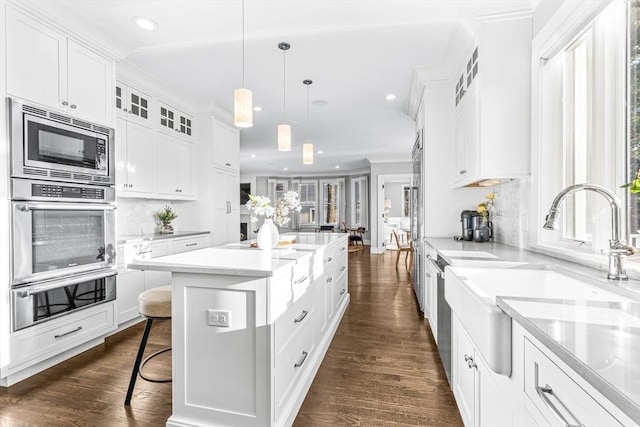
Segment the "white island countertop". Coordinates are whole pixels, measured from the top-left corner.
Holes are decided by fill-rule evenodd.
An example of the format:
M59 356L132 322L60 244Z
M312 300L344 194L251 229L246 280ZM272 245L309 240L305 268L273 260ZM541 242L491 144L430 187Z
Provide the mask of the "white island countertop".
M214 274L234 276L271 277L281 268L288 267L311 255L314 251L345 237L344 233L297 233L285 235L288 237L295 236L295 243L268 251L250 247L250 242L242 242L187 252L145 260L136 260L127 264L128 268L143 270L149 270L204 274Z

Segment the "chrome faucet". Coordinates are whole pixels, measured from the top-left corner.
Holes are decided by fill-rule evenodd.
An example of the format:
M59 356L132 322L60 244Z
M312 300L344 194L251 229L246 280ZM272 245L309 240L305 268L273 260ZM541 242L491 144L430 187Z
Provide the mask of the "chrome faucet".
M562 201L570 194L581 190L592 191L602 196L608 201L611 208L612 236L609 242L609 250L601 253L609 255L609 266L608 279L617 280L628 280L624 264L624 257L635 254L635 249L627 245L625 241L620 239L620 203L616 195L606 188L597 185L587 184L577 184L568 187L561 191L554 199L545 220L544 229L551 230L557 230L557 222L560 211L559 206Z

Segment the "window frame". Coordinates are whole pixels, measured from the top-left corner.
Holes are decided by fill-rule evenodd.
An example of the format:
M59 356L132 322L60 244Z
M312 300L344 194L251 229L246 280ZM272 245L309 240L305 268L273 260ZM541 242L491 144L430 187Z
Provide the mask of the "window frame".
M594 78L597 83L593 98L599 102L593 108L593 137L602 139L606 148L596 153L599 181L590 183L602 185L616 193L622 202L623 216L622 222L626 224L626 192L618 187L627 180L626 129L626 31L606 31L607 28L626 28L626 8L624 4L610 1L599 3L563 4L558 11L540 31L533 42L532 93L532 169L535 178L531 183L531 213L529 224L533 229L530 238L531 248L579 261L603 263L607 258L599 253L608 243L611 228L610 209L603 197L589 196L594 207L588 218L594 225L593 245L585 245L582 241L558 238L562 233L543 230L541 226L553 199L565 187L562 157L563 153L557 146L558 137L565 139L563 120L558 120L558 111L565 112L561 105L564 99L556 100L550 99L549 90L564 91L562 82L553 81L556 76L549 72L559 65L557 55L586 32L587 27L594 25ZM566 201L562 203L562 217L566 214ZM600 14L613 4L607 13Z

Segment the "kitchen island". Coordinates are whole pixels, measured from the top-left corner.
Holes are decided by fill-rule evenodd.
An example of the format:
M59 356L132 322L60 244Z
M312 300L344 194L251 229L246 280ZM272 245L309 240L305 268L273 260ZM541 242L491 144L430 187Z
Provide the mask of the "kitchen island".
M173 412L166 426L202 426L223 425L246 426L279 426L292 424L335 333L349 302L347 278L347 236L342 233L300 233L295 236L296 243L281 249L266 251L239 246L208 248L129 264L129 268L172 272Z

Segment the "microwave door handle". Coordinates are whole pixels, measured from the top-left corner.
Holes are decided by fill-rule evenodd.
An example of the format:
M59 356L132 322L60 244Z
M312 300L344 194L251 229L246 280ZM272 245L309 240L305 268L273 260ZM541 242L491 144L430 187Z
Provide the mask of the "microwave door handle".
M45 203L29 202L19 206L19 209L24 212L35 210L78 210L101 211L111 211L116 209L116 206L108 204L103 204L99 205L93 204L82 204L60 203Z
M54 289L71 285L87 281L95 280L114 276L118 273L114 271L110 271L106 273L102 272L78 276L57 280L41 285L28 286L26 290L16 290L17 296L24 298L28 297L32 295L48 291Z

